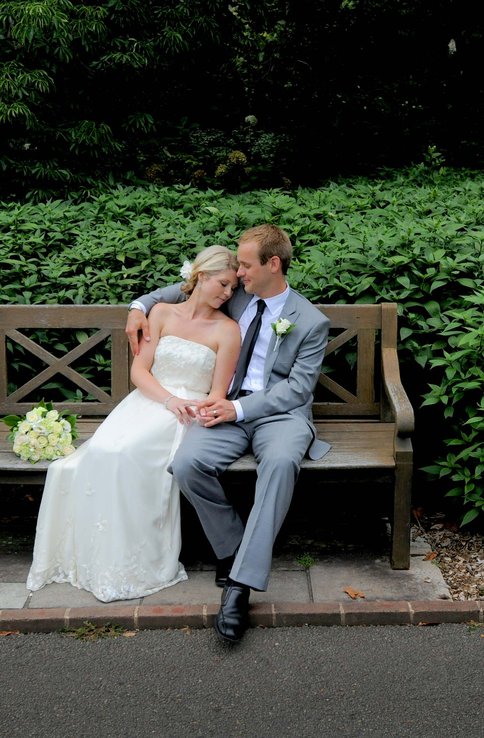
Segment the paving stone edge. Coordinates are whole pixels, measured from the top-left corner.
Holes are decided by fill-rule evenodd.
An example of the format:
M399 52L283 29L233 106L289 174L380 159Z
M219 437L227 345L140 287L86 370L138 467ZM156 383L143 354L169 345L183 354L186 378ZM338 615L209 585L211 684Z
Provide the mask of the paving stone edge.
M415 625L425 626L446 623L484 623L484 600L468 601L367 601L308 603L280 602L254 604L250 610L250 627L324 626ZM106 605L102 607L84 607L21 609L0 609L0 631L18 631L24 633L44 633L77 628L87 621L99 625L111 623L135 630L190 627L195 628L211 627L219 607L215 604L199 605L137 605Z

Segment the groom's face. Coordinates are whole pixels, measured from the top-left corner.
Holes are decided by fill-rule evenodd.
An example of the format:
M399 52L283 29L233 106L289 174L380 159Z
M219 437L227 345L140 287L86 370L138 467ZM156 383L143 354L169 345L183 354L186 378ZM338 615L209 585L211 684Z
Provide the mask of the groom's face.
M266 296L272 282L272 275L273 269L270 259L266 264L262 265L259 258L259 245L257 241L247 241L239 244L237 255L239 266L237 275L242 282L247 293L251 294L255 294L263 298Z

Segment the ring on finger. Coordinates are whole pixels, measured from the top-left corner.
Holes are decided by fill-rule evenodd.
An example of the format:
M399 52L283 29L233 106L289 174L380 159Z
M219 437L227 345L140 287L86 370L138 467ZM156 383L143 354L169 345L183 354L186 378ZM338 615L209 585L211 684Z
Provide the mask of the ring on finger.
M217 417L218 414L216 410L214 410L213 413L214 417Z

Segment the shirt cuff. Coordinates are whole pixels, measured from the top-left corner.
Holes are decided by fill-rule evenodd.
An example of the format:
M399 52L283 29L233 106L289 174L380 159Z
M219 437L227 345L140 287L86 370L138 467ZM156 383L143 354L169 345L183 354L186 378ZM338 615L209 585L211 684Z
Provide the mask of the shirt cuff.
M240 403L238 400L232 400L236 413L236 422L241 422L244 420L245 416Z
M129 304L128 309L128 310L135 309L141 310L144 314L145 316L147 311L146 310L145 306L140 301L136 300L134 300Z

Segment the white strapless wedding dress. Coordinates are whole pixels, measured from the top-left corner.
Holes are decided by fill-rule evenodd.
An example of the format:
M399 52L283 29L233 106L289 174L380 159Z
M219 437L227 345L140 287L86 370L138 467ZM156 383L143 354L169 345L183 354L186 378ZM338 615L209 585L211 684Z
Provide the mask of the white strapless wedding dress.
M49 583L68 583L91 592L102 602L146 596L188 578L178 558L181 546L179 490L167 468L186 430L163 405L147 398L137 388L115 408L92 437L70 456L54 461L49 468L38 518L32 565L27 580L27 589L37 590ZM215 352L203 344L171 336L160 338L151 372L168 392L187 399L202 399L210 391L215 363Z

